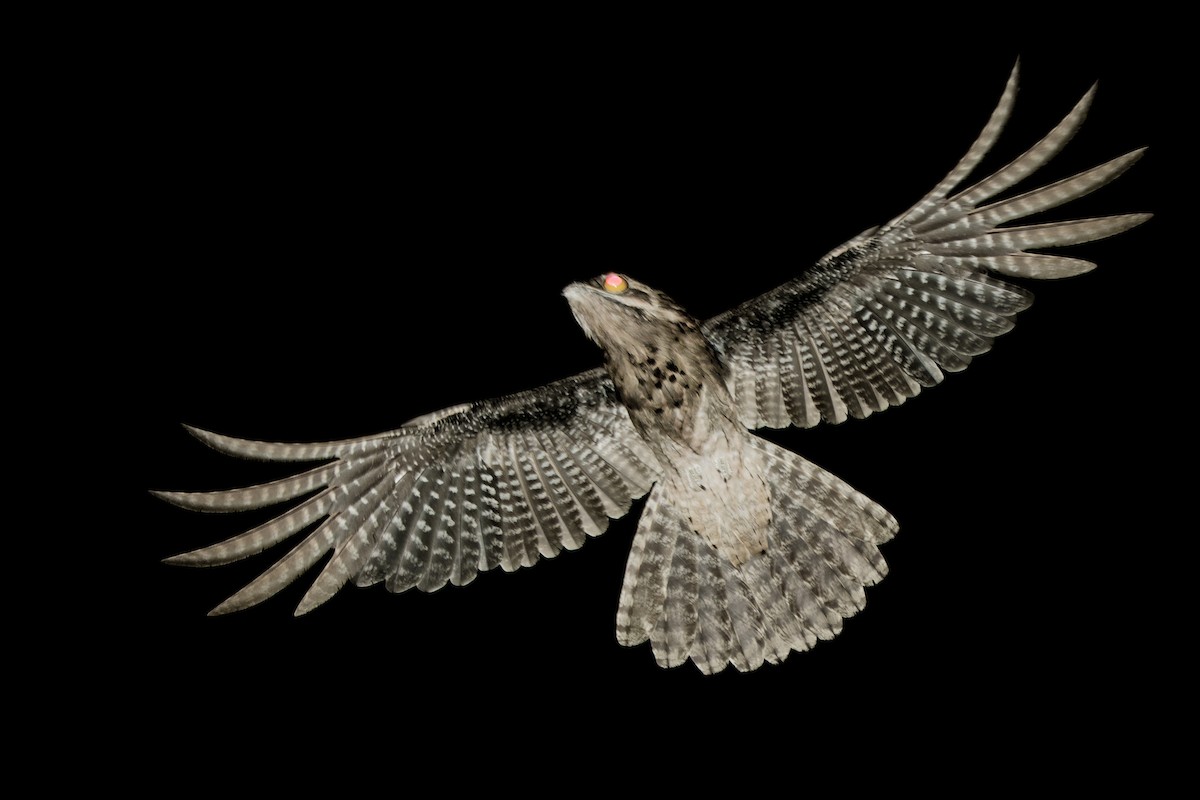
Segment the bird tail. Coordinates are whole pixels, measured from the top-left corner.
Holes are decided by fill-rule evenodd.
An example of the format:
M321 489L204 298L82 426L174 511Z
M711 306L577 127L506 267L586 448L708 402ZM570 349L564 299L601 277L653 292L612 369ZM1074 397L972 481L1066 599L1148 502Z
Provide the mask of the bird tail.
M730 663L743 672L785 659L791 650L802 651L841 632L842 621L865 606L864 587L882 580L888 568L877 547L895 534L898 524L888 512L835 476L799 456L750 434L743 480L765 482L769 496L769 520L764 549L745 559L727 557L690 523L689 497L677 482L661 481L651 492L642 515L627 564L617 618L618 641L630 646L650 640L657 663L665 667L680 665L690 657L704 674L721 672ZM748 489L738 495L749 498L758 493Z

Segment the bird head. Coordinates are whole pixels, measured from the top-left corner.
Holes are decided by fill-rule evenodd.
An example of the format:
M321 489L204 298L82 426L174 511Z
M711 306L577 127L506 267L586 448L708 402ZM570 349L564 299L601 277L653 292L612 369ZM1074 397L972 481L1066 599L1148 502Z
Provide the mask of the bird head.
M636 343L658 341L677 332L695 330L695 322L681 307L663 293L624 275L610 272L587 281L572 283L563 290L577 321L589 338L608 351L631 351Z

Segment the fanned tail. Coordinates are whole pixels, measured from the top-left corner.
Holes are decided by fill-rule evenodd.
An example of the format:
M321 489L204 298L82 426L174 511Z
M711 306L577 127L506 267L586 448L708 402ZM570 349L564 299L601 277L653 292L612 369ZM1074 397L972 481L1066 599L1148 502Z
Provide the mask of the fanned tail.
M792 651L804 651L820 640L833 638L842 630L842 621L865 607L864 587L880 581L888 570L877 546L894 536L898 524L888 512L830 473L787 451L748 433L747 464L767 479L771 517L766 550L736 566L688 523L688 496L666 481L656 485L648 498L628 561L617 618L618 642L631 646L650 640L657 662L663 667L678 666L690 657L705 674L723 671L729 663L741 671L753 670L765 662L780 662Z

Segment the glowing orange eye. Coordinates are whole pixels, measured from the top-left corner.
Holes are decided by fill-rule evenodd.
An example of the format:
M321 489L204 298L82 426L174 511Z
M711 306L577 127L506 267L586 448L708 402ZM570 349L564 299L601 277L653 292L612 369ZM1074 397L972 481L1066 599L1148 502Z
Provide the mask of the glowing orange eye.
M623 293L628 289L628 285L625 279L617 273L609 272L604 279L604 289L611 293Z

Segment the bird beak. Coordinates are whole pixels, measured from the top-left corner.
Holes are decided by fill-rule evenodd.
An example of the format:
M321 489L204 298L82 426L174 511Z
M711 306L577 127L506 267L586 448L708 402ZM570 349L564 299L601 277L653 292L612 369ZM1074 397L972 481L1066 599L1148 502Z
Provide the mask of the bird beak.
M568 285L563 289L562 294L573 307L578 301L582 301L586 296L596 290L582 283L577 282Z

